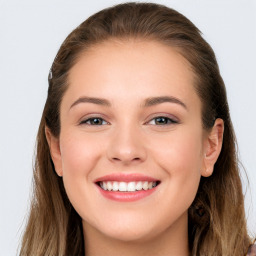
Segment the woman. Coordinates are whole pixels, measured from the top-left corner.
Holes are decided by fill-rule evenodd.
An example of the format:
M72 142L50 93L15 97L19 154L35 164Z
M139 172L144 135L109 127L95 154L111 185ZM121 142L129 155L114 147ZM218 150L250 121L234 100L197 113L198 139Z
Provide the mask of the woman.
M220 75L215 56L211 48L200 35L200 31L186 18L177 12L161 5L128 3L106 9L94 15L84 22L69 35L61 46L50 71L48 95L38 133L36 162L34 172L34 197L26 230L23 239L21 255L202 255L245 255L252 242L247 233L242 190L237 161L235 136L230 118L224 83Z

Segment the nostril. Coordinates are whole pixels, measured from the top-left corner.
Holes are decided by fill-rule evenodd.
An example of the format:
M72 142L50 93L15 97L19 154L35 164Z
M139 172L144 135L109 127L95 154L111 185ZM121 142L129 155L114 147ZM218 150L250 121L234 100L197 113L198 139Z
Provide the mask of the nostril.
M131 159L126 159L128 160L124 159L122 160L122 159L115 157L113 158L111 159L115 161L130 161L128 162L135 161L139 161L142 159L138 157Z

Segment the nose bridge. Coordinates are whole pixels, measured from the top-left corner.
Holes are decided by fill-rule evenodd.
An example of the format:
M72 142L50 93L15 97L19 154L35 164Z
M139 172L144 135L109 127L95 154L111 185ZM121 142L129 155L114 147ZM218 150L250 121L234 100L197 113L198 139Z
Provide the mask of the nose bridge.
M142 130L140 129L139 125L135 125L133 122L127 121L120 124L116 126L111 136L108 151L108 156L111 161L120 162L127 164L135 162L143 162L146 158L146 149L143 142Z

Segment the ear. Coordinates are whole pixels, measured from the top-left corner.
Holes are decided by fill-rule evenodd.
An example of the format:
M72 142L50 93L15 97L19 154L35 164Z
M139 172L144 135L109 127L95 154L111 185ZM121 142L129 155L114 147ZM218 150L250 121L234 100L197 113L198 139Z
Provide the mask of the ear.
M46 125L45 129L45 133L46 137L49 147L52 160L54 164L55 170L58 175L61 176L63 175L62 166L61 152L60 151L59 139L54 136L51 132L49 128Z
M201 171L201 175L205 177L212 175L214 169L214 165L216 162L218 158L221 151L223 140L224 127L224 123L222 119L218 118L215 122L213 127L210 132L206 135L204 146L204 152L203 167Z

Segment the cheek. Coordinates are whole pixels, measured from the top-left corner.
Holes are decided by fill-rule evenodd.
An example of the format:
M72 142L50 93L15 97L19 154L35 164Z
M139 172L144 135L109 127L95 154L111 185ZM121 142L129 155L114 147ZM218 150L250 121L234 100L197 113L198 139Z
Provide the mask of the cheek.
M86 137L80 134L70 132L66 132L61 135L60 142L61 153L63 173L63 180L66 192L71 202L75 209L79 212L81 205L85 205L85 202L90 202L90 197L85 200L84 196L87 196L86 189L88 189L88 186L91 187L93 183L91 182L90 175L92 171L97 165L101 156L102 151L100 146L100 142L94 141L96 140L88 136Z
M197 132L187 131L189 132L182 132L183 130L179 132L174 133L162 138L159 144L159 139L155 145L151 145L151 148L155 151L151 154L156 156L155 160L159 159L159 164L162 164L165 169L172 174L188 172L187 174L196 170L199 171L202 161L202 150L203 145L201 133Z
M64 176L69 174L76 175L88 175L97 162L101 155L101 151L100 142L89 136L83 136L83 134L78 134L70 132L68 133L63 133L60 146L61 148L61 152L63 172Z
M175 201L175 198L184 198L184 207L189 207L193 200L196 194L200 180L201 175L200 170L202 166L202 147L203 145L201 133L196 131L195 132L187 131L189 132L182 131L184 132L176 132L164 138L161 142L161 147L156 145L152 145L149 147L153 149L152 154L154 157L154 161L164 170L168 186L168 190L171 198Z
M97 195L92 196L91 191L94 191L94 184L91 179L93 172L98 165L102 156L102 152L103 150L101 144L103 138L97 138L97 136L85 136L85 134L81 132L77 132L67 130L61 134L60 139L60 144L62 161L63 175L63 181L66 193L72 205L77 212L84 220L88 220L88 219L96 225L97 223L97 217L95 217L95 211L94 207L95 203L95 199L97 202Z

